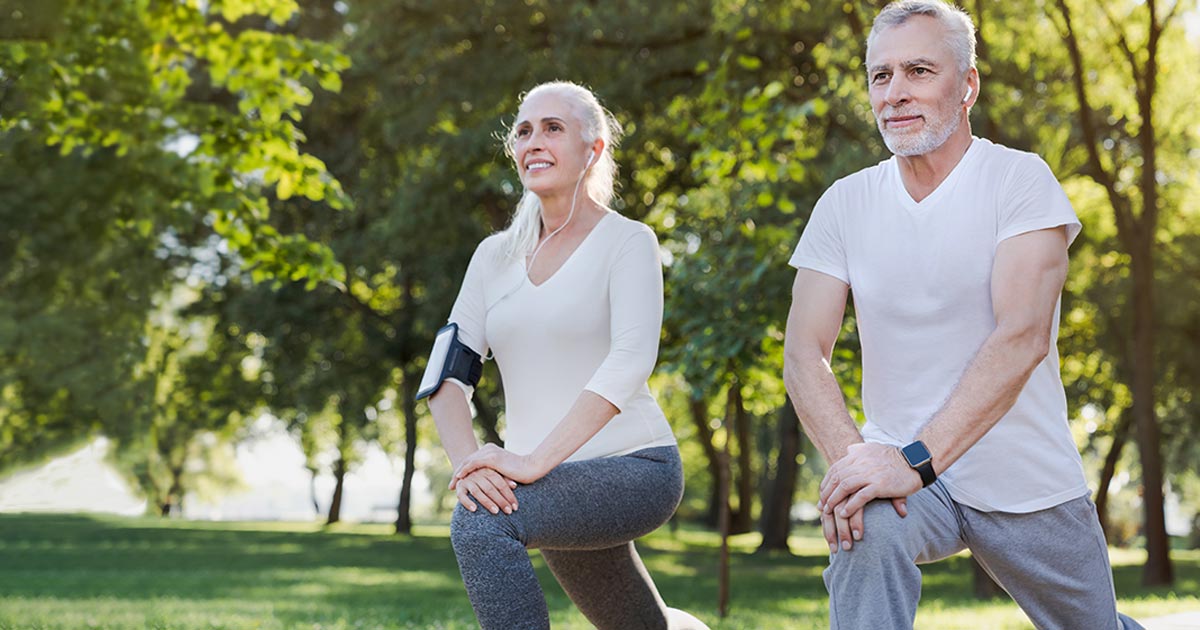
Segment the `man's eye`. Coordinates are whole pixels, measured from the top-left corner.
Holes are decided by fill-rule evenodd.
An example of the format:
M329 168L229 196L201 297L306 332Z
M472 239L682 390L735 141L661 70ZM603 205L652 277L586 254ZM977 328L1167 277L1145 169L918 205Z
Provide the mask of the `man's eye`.
M885 73L876 73L872 78L872 82L878 83L887 78L888 75Z

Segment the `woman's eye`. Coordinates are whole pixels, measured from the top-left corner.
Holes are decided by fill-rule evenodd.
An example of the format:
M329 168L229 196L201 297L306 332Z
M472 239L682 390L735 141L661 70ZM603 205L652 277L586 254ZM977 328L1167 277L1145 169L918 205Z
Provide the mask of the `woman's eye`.
M556 123L553 123L548 126L549 130L554 131L561 131L562 127Z
M528 135L529 135L529 129L525 128L521 128L516 131L516 136L519 137L524 137Z

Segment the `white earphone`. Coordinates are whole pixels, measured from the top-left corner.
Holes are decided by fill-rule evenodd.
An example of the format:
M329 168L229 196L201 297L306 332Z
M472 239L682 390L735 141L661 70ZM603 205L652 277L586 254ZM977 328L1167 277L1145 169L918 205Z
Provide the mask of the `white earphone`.
M963 103L967 103L972 93L972 88L968 85L968 89L962 101Z
M587 161L585 165L585 170L592 163L595 157L595 152L589 148L588 152L588 156Z

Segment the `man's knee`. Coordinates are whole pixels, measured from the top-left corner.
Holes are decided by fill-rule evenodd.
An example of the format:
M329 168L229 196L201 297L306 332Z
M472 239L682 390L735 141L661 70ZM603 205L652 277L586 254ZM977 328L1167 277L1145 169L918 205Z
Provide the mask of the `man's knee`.
M901 518L896 512L891 502L884 500L874 500L864 508L862 536L861 540L854 541L851 550L839 550L834 556L834 563L841 561L851 563L884 556L907 555L907 544L904 524Z

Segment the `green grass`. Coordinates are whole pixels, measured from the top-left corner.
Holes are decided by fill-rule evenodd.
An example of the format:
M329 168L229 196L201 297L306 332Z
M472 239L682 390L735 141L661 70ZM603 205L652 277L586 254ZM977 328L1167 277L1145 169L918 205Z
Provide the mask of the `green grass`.
M74 515L0 515L0 629L168 628L173 629L278 629L345 630L374 628L461 629L476 628L444 528L423 528L413 537L390 536L388 525L357 525L325 530L313 524L184 522ZM794 555L751 556L758 539L752 534L734 539L731 615L721 622L715 615L717 537L707 532L684 529L676 537L663 530L638 543L667 603L694 613L716 629L797 629L826 627L826 600L820 574L827 561L824 544L815 530L805 530L792 539ZM925 568L924 594L916 626L923 628L1029 628L1029 624L1013 603L1001 600L983 602L972 599L969 560L957 557ZM1141 552L1114 550L1113 558L1122 611L1139 618L1200 609L1200 551L1176 551L1177 584L1172 590L1139 587ZM583 629L591 627L572 606L535 553L534 562L545 589L555 629Z

